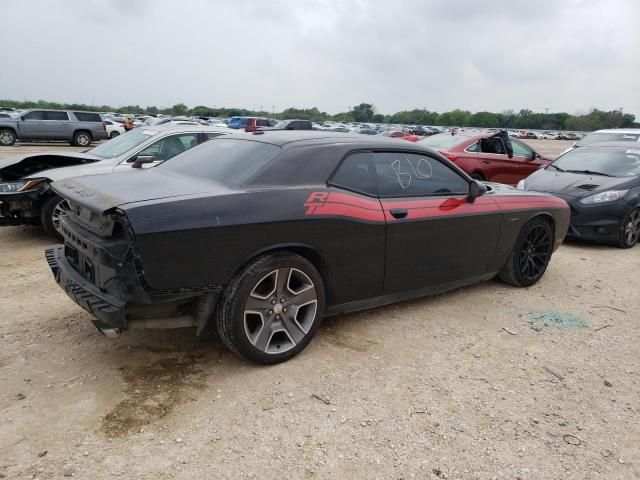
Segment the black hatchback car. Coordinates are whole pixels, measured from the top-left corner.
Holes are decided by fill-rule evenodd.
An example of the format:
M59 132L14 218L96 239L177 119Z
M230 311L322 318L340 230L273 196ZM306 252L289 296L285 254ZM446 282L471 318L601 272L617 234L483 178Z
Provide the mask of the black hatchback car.
M224 343L232 350L256 362L273 363L289 359L309 343L323 316L373 307L467 285L499 276L503 281L523 288L540 281L555 249L561 244L568 226L569 208L564 201L550 195L523 191L497 184L480 184L442 156L425 147L388 138L325 132L271 132L249 135L228 135L188 150L178 162L167 162L137 175L117 174L81 177L54 182L53 189L69 201L69 211L59 220L65 245L49 249L45 254L57 282L78 304L93 314L95 325L107 335L129 328L161 328L215 325Z
M640 147L637 142L611 142L592 144L568 151L545 168L537 171L518 184L520 189L550 193L567 201L571 209L571 223L567 236L591 241L614 244L622 248L631 248L640 240Z

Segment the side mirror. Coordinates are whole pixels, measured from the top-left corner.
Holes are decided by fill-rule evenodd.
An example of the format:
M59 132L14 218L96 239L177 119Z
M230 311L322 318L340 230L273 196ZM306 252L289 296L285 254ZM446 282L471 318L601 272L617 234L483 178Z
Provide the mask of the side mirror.
M488 188L483 184L475 180L472 180L469 185L468 200L472 204L478 196L479 197L485 194Z
M142 168L143 165L155 162L155 156L151 155L141 155L137 157L136 158L132 165L132 168Z

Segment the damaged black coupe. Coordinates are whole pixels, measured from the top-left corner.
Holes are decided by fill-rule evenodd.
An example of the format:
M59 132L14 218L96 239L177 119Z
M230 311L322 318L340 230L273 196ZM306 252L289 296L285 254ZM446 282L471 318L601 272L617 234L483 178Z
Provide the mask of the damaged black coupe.
M534 284L543 276L552 254L564 238L569 222L569 208L563 200L544 194L520 191L503 185L478 183L438 153L410 142L325 132L264 132L252 135L231 135L218 138L184 153L179 162L168 162L138 175L115 174L63 180L52 185L54 191L69 202L70 209L60 220L64 244L46 250L46 257L59 286L75 301L93 315L95 326L108 336L129 328L196 327L196 333L215 326L223 342L235 352L257 363L276 363L294 356L308 344L324 316L363 309L448 290L499 276L504 282L523 287Z

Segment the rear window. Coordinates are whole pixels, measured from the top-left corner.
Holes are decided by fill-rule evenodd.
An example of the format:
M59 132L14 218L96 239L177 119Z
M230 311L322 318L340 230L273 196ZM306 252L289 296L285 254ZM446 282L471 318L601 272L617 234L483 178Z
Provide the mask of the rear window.
M248 182L255 176L280 153L281 148L275 145L254 141L218 138L207 142L182 154L179 162L167 162L156 167L187 175L214 180L227 185L238 186Z
M100 114L96 113L88 112L73 112L78 121L89 122L102 122L102 118L101 118Z
M603 142L620 142L631 141L629 142L637 141L640 137L640 132L638 133L604 132L594 132L585 136L584 138L577 142L576 146L582 146L589 145L594 143Z
M433 148L451 148L463 143L471 138L471 137L460 135L453 135L446 133L448 134L439 134L427 137L419 141L419 144L422 145Z

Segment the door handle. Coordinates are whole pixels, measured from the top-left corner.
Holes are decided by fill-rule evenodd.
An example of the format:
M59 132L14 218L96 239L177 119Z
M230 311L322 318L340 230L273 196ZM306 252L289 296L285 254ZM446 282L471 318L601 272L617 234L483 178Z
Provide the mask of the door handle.
M397 219L401 219L406 217L408 213L407 209L391 209L390 212L393 217Z
M489 160L483 160L482 162L485 164L488 164L493 163Z

